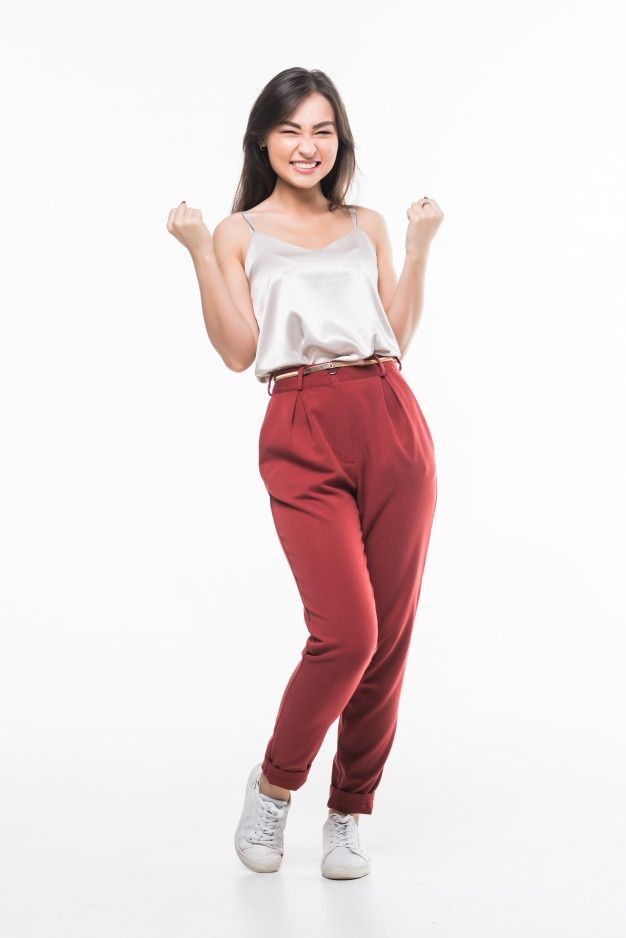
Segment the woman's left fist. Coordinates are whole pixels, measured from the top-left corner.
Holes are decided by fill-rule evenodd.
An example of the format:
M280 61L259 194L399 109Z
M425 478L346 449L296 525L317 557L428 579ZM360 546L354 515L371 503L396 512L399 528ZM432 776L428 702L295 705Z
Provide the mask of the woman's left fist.
M443 213L439 206L433 198L424 197L415 202L413 202L407 210L407 216L409 223L406 238L406 247L407 253L423 254L429 248L430 244L444 217Z

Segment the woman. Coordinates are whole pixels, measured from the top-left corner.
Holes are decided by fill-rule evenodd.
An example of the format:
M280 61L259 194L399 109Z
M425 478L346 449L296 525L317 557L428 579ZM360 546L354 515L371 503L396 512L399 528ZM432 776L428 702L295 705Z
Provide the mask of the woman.
M247 780L244 807L235 835L236 854L248 868L260 872L279 870L284 853L284 833L292 792L302 786L329 727L339 717L337 750L332 767L328 815L323 826L322 874L330 878L355 878L368 874L372 861L359 842L359 813L369 814L395 734L400 693L436 503L435 456L430 432L413 392L400 373L401 362L421 316L424 275L430 243L444 216L435 201L425 197L409 207L405 263L397 282L385 220L375 211L343 202L355 172L355 148L344 105L332 81L321 71L290 68L273 77L252 107L244 140L244 166L231 214L210 234L199 211L183 203L169 212L167 229L190 250L198 279L205 325L211 342L229 368L241 372L254 363L256 376L271 394L259 438L259 465L279 538L302 597L308 637L299 662L287 684L263 761L254 766Z

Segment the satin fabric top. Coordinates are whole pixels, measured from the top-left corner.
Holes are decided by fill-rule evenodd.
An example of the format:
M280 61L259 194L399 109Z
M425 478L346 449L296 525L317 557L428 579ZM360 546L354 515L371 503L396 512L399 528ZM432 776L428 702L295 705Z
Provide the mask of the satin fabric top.
M355 207L349 206L354 228L322 249L309 249L264 234L256 229L245 212L241 213L253 231L245 259L245 270L249 283L254 313L260 329L255 364L255 375L260 382L267 382L272 372L290 366L307 365L334 360L356 360L369 357L374 353L401 357L400 349L378 293L378 274L376 250L369 236L358 226Z

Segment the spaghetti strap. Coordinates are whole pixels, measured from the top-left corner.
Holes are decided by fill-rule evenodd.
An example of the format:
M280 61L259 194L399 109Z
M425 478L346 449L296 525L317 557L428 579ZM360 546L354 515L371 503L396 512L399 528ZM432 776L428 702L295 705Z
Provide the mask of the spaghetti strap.
M254 233L255 229L248 217L246 211L242 211L242 215Z
M357 219L356 208L353 206L348 206L349 211L351 215L354 224L354 228L358 228L358 223Z

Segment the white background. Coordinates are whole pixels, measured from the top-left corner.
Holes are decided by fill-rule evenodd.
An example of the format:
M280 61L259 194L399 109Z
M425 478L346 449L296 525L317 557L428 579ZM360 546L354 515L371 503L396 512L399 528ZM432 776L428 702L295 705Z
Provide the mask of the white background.
M624 219L626 208L623 39L616 3L262 4L241 1L221 9L206 3L27 4L2 15L1 446L1 931L11 938L200 936L419 935L608 938L624 935L626 851L624 691ZM250 873L237 859L232 842L249 770L262 757L281 695L307 637L300 598L276 535L257 465L258 432L269 397L252 372L230 373L206 338L192 260L166 229L168 211L182 200L200 209L210 230L229 213L241 169L243 132L253 100L273 74L292 65L323 69L336 83L350 116L361 174L351 200L383 212L392 236L397 271L402 267L407 206L427 193L446 214L430 250L423 319L403 366L430 426L438 460L438 502L395 739L371 816L361 816L361 837L373 860L373 872L359 881L327 882L318 871L336 728L331 727L305 786L294 793L282 870L273 877Z

